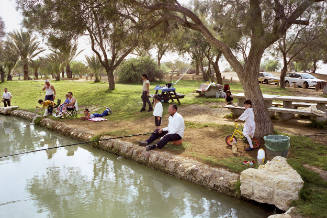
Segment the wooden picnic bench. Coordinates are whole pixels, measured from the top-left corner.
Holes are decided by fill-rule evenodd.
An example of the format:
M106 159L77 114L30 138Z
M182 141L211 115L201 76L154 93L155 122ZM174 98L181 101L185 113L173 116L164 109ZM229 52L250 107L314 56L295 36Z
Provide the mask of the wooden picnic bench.
M184 94L178 93L177 93L175 88L173 87L169 87L171 88L156 86L155 88L156 92L155 94L159 96L162 102L169 103L169 101L173 103L175 99L176 101L177 99L178 104L182 104L180 103L180 99L184 98L185 96ZM161 93L158 92L161 91ZM152 95L151 97L153 97Z
M303 107L307 107L316 106L316 109L320 111L325 112L327 117L327 110L326 106L327 102L327 98L317 97L312 97L290 96L268 95L264 94L263 96L266 108L267 108L271 115L276 113L280 115L283 120L285 120L293 118L295 114L306 115L315 117L320 116L311 112L307 110L299 109L297 108ZM239 108L242 108L245 100L246 99L244 93L240 93L234 94L234 98L238 99L238 108L228 107L227 108L231 109L234 115L237 116L242 112Z

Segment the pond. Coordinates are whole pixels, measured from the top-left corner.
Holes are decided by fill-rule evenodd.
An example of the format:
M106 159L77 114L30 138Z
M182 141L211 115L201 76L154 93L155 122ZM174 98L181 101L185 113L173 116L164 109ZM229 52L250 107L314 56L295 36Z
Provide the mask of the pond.
M208 190L200 186L183 181L133 162L93 148L89 146L74 146L32 153L0 159L0 185L1 189L0 196L0 217L70 217L166 217L242 217L246 218L267 217L268 212L258 206ZM25 121L17 118L0 116L0 156L8 154L73 143L77 141L39 127L32 125Z

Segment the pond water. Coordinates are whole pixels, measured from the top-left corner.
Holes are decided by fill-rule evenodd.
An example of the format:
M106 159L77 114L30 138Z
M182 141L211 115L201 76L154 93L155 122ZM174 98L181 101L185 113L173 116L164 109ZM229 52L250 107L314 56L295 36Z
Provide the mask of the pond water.
M206 189L200 186L189 183L138 164L87 146L75 146L38 152L0 159L0 217L34 217L80 217L197 217L242 217L246 218L267 217L267 211L255 205L226 196ZM14 153L59 145L74 143L75 141L39 127L32 125L25 121L11 117L0 116L0 156Z

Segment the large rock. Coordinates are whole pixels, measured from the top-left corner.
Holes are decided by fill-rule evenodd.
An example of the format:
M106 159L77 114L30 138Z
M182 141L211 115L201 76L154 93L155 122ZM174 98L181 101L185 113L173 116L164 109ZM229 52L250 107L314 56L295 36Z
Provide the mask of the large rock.
M295 207L291 207L288 211L283 214L277 214L269 216L268 218L303 218L297 211Z
M303 186L303 181L300 175L287 163L286 158L280 157L279 156L274 158L269 162L264 165L262 165L257 169L252 168L245 170L241 173L240 179L241 183L241 195L246 198L254 200L258 202L272 204L280 209L285 211L289 209L290 204L293 200L297 200L299 196L299 192Z
M9 114L14 110L18 109L18 106L12 106L8 107L0 107L0 114L8 115Z

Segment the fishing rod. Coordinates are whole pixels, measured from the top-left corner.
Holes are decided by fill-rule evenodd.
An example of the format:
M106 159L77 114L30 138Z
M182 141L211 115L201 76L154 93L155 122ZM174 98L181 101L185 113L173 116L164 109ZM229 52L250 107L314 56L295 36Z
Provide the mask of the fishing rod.
M64 145L57 146L45 148L36 149L36 150L27 151L11 154L6 155L2 156L0 156L0 159L10 157L17 156L25 154L37 152L49 150L66 147L69 147L79 145L88 144L102 141L106 141L115 139L119 139L131 137L142 136L151 134L153 132L148 132L146 133L134 134L130 135L114 137L104 139L100 139L95 141L91 141L81 142Z

